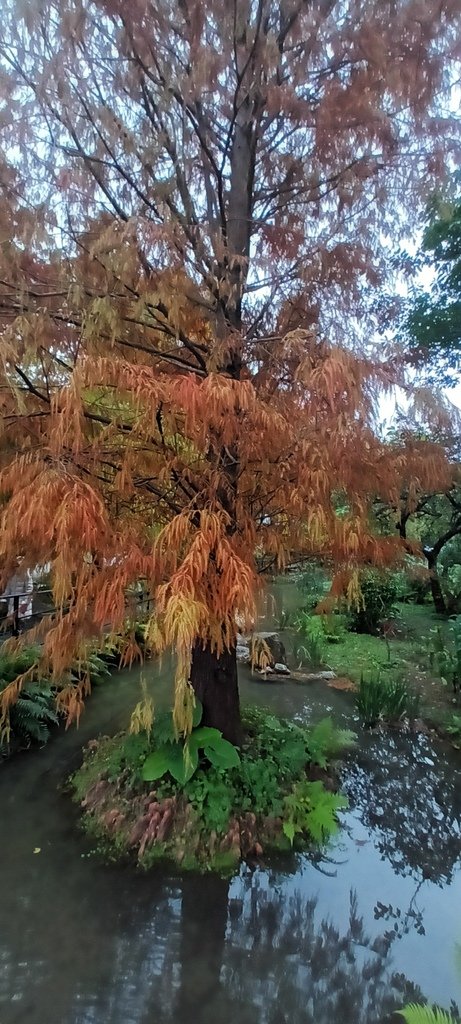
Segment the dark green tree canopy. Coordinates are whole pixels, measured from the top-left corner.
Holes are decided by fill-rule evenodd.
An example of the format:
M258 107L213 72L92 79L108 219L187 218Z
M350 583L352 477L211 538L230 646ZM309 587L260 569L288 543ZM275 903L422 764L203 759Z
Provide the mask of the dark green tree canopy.
M412 348L419 361L429 364L433 377L443 384L456 384L459 379L458 373L461 363L461 193L458 188L456 198L451 201L439 199L434 200L429 210L429 219L423 236L422 249L417 266L430 266L435 272L435 279L429 290L421 291L417 296L407 317L406 326Z

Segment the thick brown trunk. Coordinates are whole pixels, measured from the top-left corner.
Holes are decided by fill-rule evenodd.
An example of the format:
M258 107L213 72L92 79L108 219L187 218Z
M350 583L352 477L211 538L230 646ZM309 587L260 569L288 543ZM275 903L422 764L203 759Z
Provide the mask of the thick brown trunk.
M207 644L204 648L199 640L193 648L190 680L197 698L201 701L203 708L202 724L219 729L227 740L236 745L240 745L242 737L238 683L236 651L235 647L229 651L225 650L219 657Z
M447 613L447 608L438 573L436 560L428 558L428 565L430 580L431 592L435 610L437 614L446 615Z

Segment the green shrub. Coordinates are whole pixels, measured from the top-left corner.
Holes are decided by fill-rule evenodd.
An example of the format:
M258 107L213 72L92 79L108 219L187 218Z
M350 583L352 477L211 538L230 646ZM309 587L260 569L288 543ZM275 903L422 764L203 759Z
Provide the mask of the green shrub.
M390 572L373 569L368 569L360 572L360 586L362 597L358 607L352 608L350 612L350 630L359 633L376 633L382 620L390 617L394 612L394 606L397 595L397 586L395 575Z
M445 632L439 627L431 631L431 636L429 648L429 654L431 667L436 670L445 685L451 685L455 694L459 693L461 686L461 614L450 620L448 631Z
M405 567L400 570L394 571L389 570L389 574L393 577L395 588L395 600L402 603L425 604L430 597L430 580L427 568L420 560L410 556L406 561Z
M201 751L209 763L216 768L228 769L239 764L240 760L237 749L223 737L219 730L204 726L198 726L192 730L191 734L183 741L170 740L158 747L147 757L143 767L143 780L151 782L156 781L169 773L178 784L185 785L192 777L197 770L199 763L199 756Z
M321 616L314 615L305 611L300 611L295 620L295 626L298 633L302 639L297 649L297 653L302 656L302 661L308 663L311 667L316 668L320 667L324 662L326 640Z
M345 639L346 633L347 616L336 612L327 614L322 616L322 623L324 638L327 644L339 644Z
M446 726L446 730L449 735L452 736L453 740L459 742L461 739L461 715L452 714Z
M0 734L0 748L4 756L16 749L26 747L33 742L46 743L50 734L50 727L60 721L55 706L55 690L47 678L39 678L24 685L16 702L11 705ZM25 673L40 661L41 651L40 646L31 646L18 651L9 652L4 646L0 648L0 692L17 677ZM104 660L94 651L84 658L75 661L71 667L70 680L76 682L88 671L92 682L99 682L110 674Z
M32 646L16 652L5 651L4 647L0 647L0 690L6 684L13 681L16 677L26 672L39 660L40 654L40 648L36 646Z
M3 755L7 755L12 749L27 747L33 742L44 743L48 740L50 726L57 723L54 694L47 681L36 681L24 685L17 700L11 707L0 732L0 750ZM37 662L40 655L40 647L29 647L17 652L10 652L2 647L0 651L0 692L18 676L26 672Z

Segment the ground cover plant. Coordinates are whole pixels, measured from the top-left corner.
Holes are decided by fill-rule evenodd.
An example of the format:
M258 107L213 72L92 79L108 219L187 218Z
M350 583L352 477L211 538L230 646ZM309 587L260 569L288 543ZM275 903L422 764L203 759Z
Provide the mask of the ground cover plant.
M171 712L156 716L150 729L93 742L87 750L83 764L71 781L74 792L83 809L86 829L113 855L131 855L146 867L159 858L167 858L186 868L232 867L243 857L260 856L265 849L324 844L338 829L337 813L348 804L342 795L336 792L329 761L354 744L352 732L336 729L329 718L310 728L291 723L257 708L244 709L244 740L239 752L215 729L201 725L202 708L196 704L193 730L185 741L175 734Z

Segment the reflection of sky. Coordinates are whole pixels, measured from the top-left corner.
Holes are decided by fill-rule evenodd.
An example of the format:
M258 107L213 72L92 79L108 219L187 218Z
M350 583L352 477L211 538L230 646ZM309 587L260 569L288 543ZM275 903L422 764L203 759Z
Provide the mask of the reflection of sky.
M394 922L374 921L374 909L378 901L401 911L403 917L417 888L417 881L395 874L391 865L376 852L370 832L362 827L358 814L350 813L342 817L351 831L349 836L343 832L330 855L338 862L335 877L330 877L319 872L307 861L301 862L299 874L283 879L283 891L287 896L301 890L304 894L317 899L317 917L329 916L342 934L347 931L350 908L350 889L358 892L358 913L364 917L365 931L373 939L383 934L386 928L393 928ZM389 967L404 974L419 986L427 998L447 1007L452 997L461 1003L461 979L455 964L455 948L461 937L461 864L458 864L451 886L441 888L428 881L423 882L415 900L415 907L422 912L425 936L418 935L410 918L408 934L396 939L389 952ZM240 882L236 880L232 885L230 896L238 894ZM325 864L325 871L334 871L334 864ZM267 876L260 884L270 886Z

